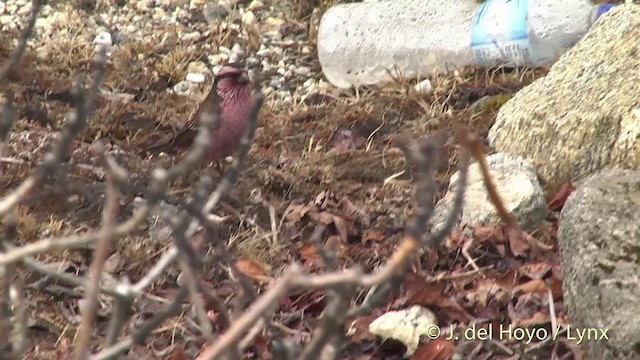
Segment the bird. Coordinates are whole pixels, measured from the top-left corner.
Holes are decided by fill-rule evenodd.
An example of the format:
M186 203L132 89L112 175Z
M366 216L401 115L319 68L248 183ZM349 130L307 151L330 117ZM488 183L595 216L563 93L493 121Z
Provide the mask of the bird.
M152 153L169 152L178 148L183 148L192 144L197 134L201 115L204 108L211 108L212 102L216 101L215 97L216 93L220 100L220 112L217 128L212 130L210 146L207 155L209 161L215 162L219 165L219 161L226 157L234 154L238 147L249 117L252 97L252 87L246 70L239 64L234 63L223 66L215 77L212 87L205 99L199 106L197 111L182 128L176 134L145 149L142 153L148 152Z

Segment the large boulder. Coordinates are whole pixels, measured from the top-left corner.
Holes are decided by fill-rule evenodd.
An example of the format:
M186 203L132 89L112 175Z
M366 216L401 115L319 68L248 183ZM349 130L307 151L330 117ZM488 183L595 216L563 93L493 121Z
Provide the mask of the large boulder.
M572 337L577 337L577 329L603 329L610 340L602 339L600 330L595 331L596 338L581 343L587 359L640 359L640 175L640 171L609 169L589 178L572 193L565 204L559 221L558 240L562 265L564 301L573 327Z
M520 155L532 162L548 194L557 190L560 185L568 181L577 182L606 167L627 168L640 168L640 59L640 8L636 5L621 5L604 14L594 25L588 34L552 66L547 76L522 89L500 109L495 123L489 133L489 141L497 151Z

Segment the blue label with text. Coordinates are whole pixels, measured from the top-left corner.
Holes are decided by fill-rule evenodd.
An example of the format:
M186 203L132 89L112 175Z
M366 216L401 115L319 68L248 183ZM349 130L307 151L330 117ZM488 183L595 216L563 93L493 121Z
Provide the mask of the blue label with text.
M489 67L499 65L525 65L531 60L531 49L528 35L527 10L528 0L488 0L479 6L472 22L471 37L471 43L474 60L477 65Z

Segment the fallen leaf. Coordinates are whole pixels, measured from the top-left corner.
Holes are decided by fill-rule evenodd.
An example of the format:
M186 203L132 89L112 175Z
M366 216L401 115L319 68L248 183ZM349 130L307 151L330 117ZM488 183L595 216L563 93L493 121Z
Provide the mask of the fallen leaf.
M259 283L268 282L270 279L262 265L261 265L254 261L249 259L238 259L235 264L236 268L243 274L249 278Z
M447 360L451 359L454 354L456 349L455 345L452 341L448 340L444 337L439 337L429 341L420 347L414 354L411 358L411 360Z
M361 232L361 243L365 243L369 241L378 243L383 241L385 239L385 235L383 230L373 229L367 229Z
M518 272L522 275L529 277L531 279L541 279L545 277L552 269L553 265L547 262L543 261L533 262L523 264L518 268Z
M530 251L531 247L529 243L522 234L522 231L513 229L508 229L507 234L510 248L513 255L517 257L526 255Z
M181 346L175 344L170 353L168 360L189 360L184 350Z
M482 308L487 307L490 303L500 305L504 305L509 303L513 297L511 288L494 280L496 279L484 278L486 279L480 279L475 289L470 290L466 293L465 297L467 305Z
M367 340L376 340L377 336L370 333L368 329L370 324L383 313L381 310L377 310L377 311L366 316L361 316L345 324L346 326L346 333L350 338L351 342L358 343Z
M472 232L474 240L480 243L487 242L489 241L495 243L502 243L506 242L505 236L501 225L495 224L490 225L484 225L474 226Z
M546 293L547 287L544 281L540 279L535 279L521 284L514 287L514 292L516 295L520 293Z
M285 217L289 222L297 223L310 211L310 207L307 205L295 204L291 204L286 208L285 212Z
M575 191L575 187L569 182L562 185L558 191L550 201L547 205L551 211L558 211L562 209L567 199L572 192Z
M546 324L550 320L549 315L549 307L548 298L546 293L527 293L518 297L515 305L510 302L507 307L507 312L512 321L512 325L521 327Z
M346 217L350 219L357 220L365 227L370 226L370 222L369 217L365 211L360 208L356 207L350 200L346 198L342 198L339 203L343 210Z
M347 225L346 221L342 218L334 215L333 218L333 222L343 243L346 244L348 241L348 234Z

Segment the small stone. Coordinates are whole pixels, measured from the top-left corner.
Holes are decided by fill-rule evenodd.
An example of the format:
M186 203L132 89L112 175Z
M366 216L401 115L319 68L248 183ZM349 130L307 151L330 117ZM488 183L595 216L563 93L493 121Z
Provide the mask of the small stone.
M1 15L0 18L0 25L8 25L12 23L13 17L10 15Z
M299 75L303 76L307 76L310 75L311 71L310 67L302 66L300 67L295 68L294 72Z
M45 60L49 58L50 54L50 53L47 47L43 46L39 46L35 48L36 57L40 60Z
M203 0L191 0L189 6L189 10L194 10L204 5L205 3L205 1Z
M6 6L4 2L0 2L0 16L2 13L3 15L6 8Z
M283 80L275 78L270 80L269 85L272 88L277 89L281 88L283 84Z
M315 84L315 80L311 78L309 78L303 83L303 87L308 88L312 88Z
M265 25L270 26L276 28L278 28L284 24L286 22L282 19L281 19L273 17L268 17L265 21Z
M165 11L162 7L156 7L154 8L153 9L153 13L152 18L155 20L162 20L166 18L167 16L166 12Z
M187 66L187 72L192 73L207 73L209 70L204 62L200 61L196 61L189 63Z
M229 62L234 63L239 62L240 58L238 54L234 53L231 53L229 56Z
M264 7L264 3L258 0L253 0L249 5L247 8L247 10L252 11L261 9Z
M6 8L6 12L9 14L14 14L17 10L18 7L17 6L15 3L7 3Z
M307 55L312 53L312 49L308 46L303 46L301 50L301 52L302 54Z
M201 73L191 72L187 74L186 79L188 81L194 83L203 83L205 80L205 75Z
M256 19L254 13L251 11L247 11L242 17L242 24L246 26L254 24Z
M26 4L28 5L21 6L19 10L17 11L17 15L20 16L24 16L30 13L31 9L31 5L30 4Z
M265 36L271 39L278 41L282 40L283 36L283 34L278 30L271 30L264 33Z
M147 1L145 0L141 0L136 3L136 9L139 10L143 11L148 10L147 3Z
M195 41L201 38L201 33L197 31L196 31L182 35L181 40L187 42L191 41Z
M269 57L271 56L273 52L271 50L267 49L261 49L256 52L256 56L261 57Z
M209 25L216 25L228 16L229 12L225 7L220 5L211 3L207 3L204 7L202 11L204 17L206 21Z
M245 59L245 64L249 67L257 66L260 62L257 58L253 57L249 57Z
M239 43L237 43L232 47L231 51L235 54L239 55L243 55L244 53L244 51Z
M229 58L229 55L227 54L221 53L219 54L215 54L208 57L209 62L213 65L220 65L220 64L228 62Z
M189 81L185 80L178 83L173 87L173 91L178 94L181 95L186 95L190 93L193 86L193 83Z
M432 92L433 91L433 87L429 79L426 79L420 82L414 87L417 92L427 94Z

